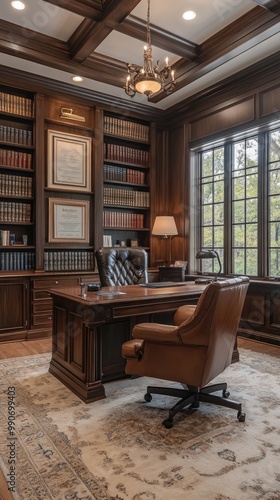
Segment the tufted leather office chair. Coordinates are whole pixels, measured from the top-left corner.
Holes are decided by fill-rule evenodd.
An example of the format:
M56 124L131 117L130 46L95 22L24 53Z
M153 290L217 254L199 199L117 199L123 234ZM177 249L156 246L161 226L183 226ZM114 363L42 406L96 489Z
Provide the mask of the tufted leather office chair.
M154 377L177 382L182 384L185 389L148 386L145 399L148 403L152 398L151 393L168 395L180 398L179 402L169 411L169 417L162 423L168 428L172 427L174 415L187 406L191 408L198 408L200 402L206 402L239 410L236 417L241 421L245 421L245 415L242 411L241 404L227 399L229 395L226 382L208 386L207 384L221 373L230 365L238 327L249 282L248 277L240 277L218 282L212 282L203 292L196 306L183 306L179 308L174 317L174 325L165 325L153 323L144 323L134 326L132 333L133 339L123 344L122 349L123 356L126 360L126 374ZM222 397L210 394L222 390Z
M102 286L130 285L131 284L145 283L148 281L147 268L147 252L141 248L121 247L123 248L100 248L95 252L100 280Z

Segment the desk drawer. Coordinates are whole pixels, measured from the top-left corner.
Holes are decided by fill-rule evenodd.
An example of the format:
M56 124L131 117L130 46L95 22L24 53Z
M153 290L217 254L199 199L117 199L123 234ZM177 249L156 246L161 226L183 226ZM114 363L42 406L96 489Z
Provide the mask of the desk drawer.
M52 325L52 312L48 312L50 313L42 314L36 314L32 316L32 321L33 327L38 327L41 325Z
M68 278L60 277L51 277L34 279L33 284L33 289L43 289L47 290L51 288L68 286L75 286L79 284L80 278L79 276L75 276L70 277L66 277Z
M34 314L45 312L50 313L48 314L52 315L52 299L48 300L50 301L42 301L34 302L32 306L33 315Z

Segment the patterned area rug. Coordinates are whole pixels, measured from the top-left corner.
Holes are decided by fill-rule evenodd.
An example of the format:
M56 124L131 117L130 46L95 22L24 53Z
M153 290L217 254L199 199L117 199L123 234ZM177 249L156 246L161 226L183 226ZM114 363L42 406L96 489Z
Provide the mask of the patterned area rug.
M246 412L246 423L237 421L236 411L204 404L196 411L183 412L175 417L173 429L166 430L162 423L173 400L163 396L154 396L150 404L142 402L146 386L152 380L145 378L126 380L106 384L107 399L86 405L82 402L48 372L50 355L46 354L0 361L0 404L0 465L16 500L50 499L59 500L191 500L195 499L220 500L275 500L280 499L280 360L242 349L240 362L230 366L217 380L227 380L232 399L241 400Z

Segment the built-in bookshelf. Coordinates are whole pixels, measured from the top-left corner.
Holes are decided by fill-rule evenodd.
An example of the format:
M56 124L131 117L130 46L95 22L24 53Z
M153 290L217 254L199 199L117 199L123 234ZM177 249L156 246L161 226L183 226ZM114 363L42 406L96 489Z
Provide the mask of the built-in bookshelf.
M31 270L35 268L34 202L34 100L33 95L13 89L1 87L0 92L0 245L0 271L6 271Z
M103 195L103 220L104 236L111 236L112 245L138 245L149 249L150 207L150 189L149 185L150 155L150 128L149 124L134 120L128 120L113 114L104 115L104 165L103 178L104 182Z

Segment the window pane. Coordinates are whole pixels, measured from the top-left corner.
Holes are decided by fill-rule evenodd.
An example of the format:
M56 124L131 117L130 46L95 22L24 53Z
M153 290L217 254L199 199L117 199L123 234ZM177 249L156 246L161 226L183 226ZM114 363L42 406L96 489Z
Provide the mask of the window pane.
M269 245L272 247L280 247L280 222L269 223Z
M258 272L258 253L257 249L247 249L246 254L246 264L245 273L249 275L257 276Z
M214 236L214 248L217 250L218 247L223 247L224 241L224 227L222 226L220 227L215 227Z
M233 273L236 274L245 274L245 251L242 249L235 249L233 252Z
M250 167L258 164L258 141L255 139L250 139L246 141L246 167Z
M216 174L223 173L224 171L224 148L216 148L214 151L214 173Z
M269 200L269 220L278 220L280 216L280 196L271 196Z
M278 170L274 170L276 171L271 171L269 174L269 194L280 194L280 171Z
M219 204L214 205L214 221L216 225L220 225L224 223L224 205L221 203Z
M246 201L246 222L257 222L258 216L258 200L256 199L250 199Z
M237 225L233 226L233 246L236 247L244 247L245 245L245 226L243 225Z
M280 160L280 130L278 130L271 133L270 132L269 147L269 151L270 155L269 160L270 162Z
M210 228L205 227L202 231L202 247L214 248L213 247L213 238L212 227L208 227Z
M245 222L245 202L243 201L238 201L233 203L233 222L236 223Z
M259 196L258 195L258 175L248 175L246 179L246 196L250 198Z
M257 224L247 224L246 227L246 246L249 247L256 247L257 249L258 237L258 228Z
M234 178L233 183L233 199L237 200L240 199L244 199L245 195L245 179L243 175L242 177Z
M241 168L243 169L244 168L245 158L245 143L243 140L242 142L236 143L234 144L233 155L233 166L234 170L237 170Z
M202 187L202 203L204 204L209 203L213 203L213 185L212 183L210 184L204 184Z
M269 263L270 261L269 270L269 275L272 276L280 276L280 249L273 249L270 251L269 258Z
M219 181L214 183L214 199L215 203L219 202L223 202L224 200L224 183L223 181Z
M213 175L213 156L212 151L210 151L202 154L202 177L206 177L212 175Z
M208 225L212 225L213 223L213 210L212 205L204 205L202 209L203 212L202 217L202 222L203 226Z

